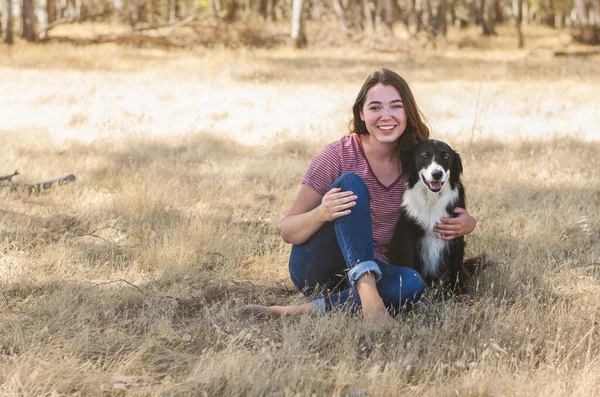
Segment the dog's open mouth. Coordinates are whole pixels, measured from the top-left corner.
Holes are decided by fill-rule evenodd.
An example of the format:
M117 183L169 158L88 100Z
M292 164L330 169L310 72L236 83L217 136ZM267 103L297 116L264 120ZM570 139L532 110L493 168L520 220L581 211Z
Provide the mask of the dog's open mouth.
M428 181L421 173L421 178L423 182L428 188L430 191L436 193L440 191L444 183L443 181Z

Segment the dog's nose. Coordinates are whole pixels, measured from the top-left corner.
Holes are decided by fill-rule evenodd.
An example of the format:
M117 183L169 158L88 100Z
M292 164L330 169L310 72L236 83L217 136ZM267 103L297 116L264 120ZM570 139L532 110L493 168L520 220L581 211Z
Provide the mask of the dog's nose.
M443 174L440 170L435 170L437 171L433 171L431 175L434 180L439 180L441 179Z

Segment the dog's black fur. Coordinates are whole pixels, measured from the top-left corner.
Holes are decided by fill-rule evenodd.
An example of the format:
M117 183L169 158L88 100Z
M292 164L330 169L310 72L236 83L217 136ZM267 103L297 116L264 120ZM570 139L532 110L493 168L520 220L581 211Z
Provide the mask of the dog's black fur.
M406 189L401 209L401 215L392 241L391 258L394 265L409 267L418 271L426 282L437 281L449 282L454 293L466 293L469 275L464 266L464 257L465 245L464 236L448 241L443 240L432 230L436 223L440 223L440 217L452 217L454 208L459 207L466 209L465 191L461 179L463 169L460 155L447 144L436 140L429 140L415 145L401 156L402 170L406 179Z

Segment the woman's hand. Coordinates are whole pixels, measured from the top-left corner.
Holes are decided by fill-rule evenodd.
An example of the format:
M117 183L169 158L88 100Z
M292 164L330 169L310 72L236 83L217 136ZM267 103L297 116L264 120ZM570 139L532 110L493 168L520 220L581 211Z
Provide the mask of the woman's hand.
M463 208L458 207L453 210L458 216L454 218L441 218L441 223L438 223L434 229L434 231L440 234L440 238L444 240L451 240L458 237L463 236L472 232L477 224L477 220L473 217Z
M321 219L327 222L332 221L343 216L350 214L351 212L350 208L356 205L357 196L351 191L346 191L342 192L340 188L333 188L325 194L319 207Z

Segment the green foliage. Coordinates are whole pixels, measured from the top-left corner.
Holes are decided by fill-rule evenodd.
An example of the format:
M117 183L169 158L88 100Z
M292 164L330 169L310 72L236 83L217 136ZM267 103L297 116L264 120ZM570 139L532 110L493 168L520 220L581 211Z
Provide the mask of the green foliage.
M196 9L202 11L206 11L210 9L210 5L209 0L198 0L196 3Z

